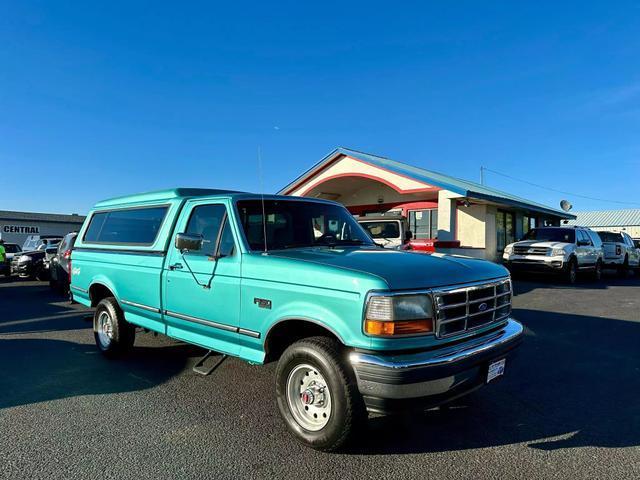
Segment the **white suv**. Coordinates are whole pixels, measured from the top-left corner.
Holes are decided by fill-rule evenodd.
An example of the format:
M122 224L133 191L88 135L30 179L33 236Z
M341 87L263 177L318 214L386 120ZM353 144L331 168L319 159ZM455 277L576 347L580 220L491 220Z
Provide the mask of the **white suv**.
M640 268L640 251L634 243L633 239L623 232L601 231L597 232L603 243L604 253L605 255L604 260L606 267L616 268L621 276L626 277L630 268Z
M604 252L601 239L596 233L589 229L581 227L542 227L531 229L522 240L506 246L503 255L504 265L513 272L522 271L555 272L563 275L569 283L575 283L579 272L590 271L595 279L600 280L604 257Z

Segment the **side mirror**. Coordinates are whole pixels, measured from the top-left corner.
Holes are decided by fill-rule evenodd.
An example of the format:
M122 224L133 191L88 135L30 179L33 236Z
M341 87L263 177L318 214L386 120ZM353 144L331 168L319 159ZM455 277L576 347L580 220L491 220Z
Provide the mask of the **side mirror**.
M187 252L198 251L202 249L203 240L204 240L203 236L199 234L196 235L183 233L176 234L175 243L175 247L183 253Z
M408 241L412 240L413 236L413 235L412 231L408 230L405 233L405 240Z

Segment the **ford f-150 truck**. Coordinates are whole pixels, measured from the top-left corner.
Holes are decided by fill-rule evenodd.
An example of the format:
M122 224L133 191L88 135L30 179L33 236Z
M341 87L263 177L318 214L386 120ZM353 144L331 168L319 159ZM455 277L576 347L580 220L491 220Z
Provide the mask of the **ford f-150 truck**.
M522 340L523 326L511 318L512 285L506 268L483 260L434 254L428 255L378 248L344 206L326 200L250 194L216 190L180 188L106 200L95 205L78 234L71 256L71 290L75 301L95 308L93 327L97 346L109 358L123 353L134 345L136 326L256 364L277 361L275 392L277 404L288 429L302 442L317 449L334 450L346 443L370 411L384 414L435 407L474 390L503 374L508 356ZM260 402L267 394L250 391ZM208 373L203 365L197 372Z

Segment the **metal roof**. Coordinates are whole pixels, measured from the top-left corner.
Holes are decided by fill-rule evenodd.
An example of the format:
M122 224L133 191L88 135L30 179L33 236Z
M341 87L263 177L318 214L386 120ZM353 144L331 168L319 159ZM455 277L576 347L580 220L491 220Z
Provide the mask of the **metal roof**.
M34 212L28 212L8 211L0 210L0 220L5 221L27 221L61 223L73 223L82 224L86 216L82 216L75 214L71 215L67 214L40 213Z
M339 156L344 155L357 159L391 171L467 197L488 200L521 208L565 219L572 219L576 217L572 214L562 211L495 189L470 181L453 177L448 175L416 167L386 158L342 147L340 146L277 193L282 194L317 172L330 162Z
M587 211L583 212L574 212L577 218L568 222L568 224L577 224L589 227L602 227L625 226L640 226L640 209L623 209L621 210Z

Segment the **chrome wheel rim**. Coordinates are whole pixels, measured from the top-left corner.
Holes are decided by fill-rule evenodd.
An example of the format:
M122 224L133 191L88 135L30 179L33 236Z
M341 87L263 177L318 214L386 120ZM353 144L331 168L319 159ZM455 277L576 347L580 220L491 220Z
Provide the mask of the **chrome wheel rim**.
M311 431L318 431L325 427L331 418L331 394L326 381L318 369L308 364L302 364L297 366L289 373L286 390L288 406L296 422L305 429Z
M111 317L108 312L104 311L98 315L96 326L96 332L98 336L98 339L102 347L108 348L113 338L113 323Z

